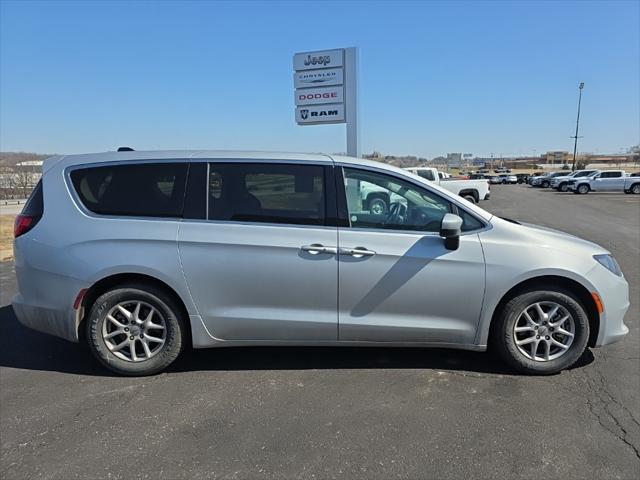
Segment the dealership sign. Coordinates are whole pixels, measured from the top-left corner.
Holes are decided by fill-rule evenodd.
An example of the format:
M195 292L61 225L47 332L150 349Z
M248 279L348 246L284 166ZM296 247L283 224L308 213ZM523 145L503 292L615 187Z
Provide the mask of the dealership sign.
M293 56L295 120L297 124L302 126L324 124L346 123L347 137L347 155L359 157L358 113L357 87L358 53L357 48L350 48L298 53Z

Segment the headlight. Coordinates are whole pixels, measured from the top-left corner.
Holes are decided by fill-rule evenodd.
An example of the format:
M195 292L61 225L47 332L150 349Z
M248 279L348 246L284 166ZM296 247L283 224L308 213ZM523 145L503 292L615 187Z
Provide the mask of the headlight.
M622 277L622 272L619 265L612 255L608 254L601 254L599 255L594 255L593 258L599 263L613 273L618 276Z

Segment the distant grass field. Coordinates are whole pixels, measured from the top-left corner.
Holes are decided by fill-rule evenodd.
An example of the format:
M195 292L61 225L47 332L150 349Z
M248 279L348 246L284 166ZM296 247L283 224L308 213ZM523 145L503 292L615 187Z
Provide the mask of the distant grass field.
M7 215L0 215L0 261L9 260L13 255L12 247L13 235L13 227L15 215L5 214Z

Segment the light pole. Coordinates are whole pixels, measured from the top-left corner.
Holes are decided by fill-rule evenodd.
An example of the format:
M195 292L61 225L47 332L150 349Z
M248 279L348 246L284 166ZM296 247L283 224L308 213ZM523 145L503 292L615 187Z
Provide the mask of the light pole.
M584 82L580 82L579 87L579 98L577 114L576 129L574 139L574 149L573 156L572 171L575 171L576 163L577 144L579 128L580 109L581 105L581 99L582 91L584 87Z

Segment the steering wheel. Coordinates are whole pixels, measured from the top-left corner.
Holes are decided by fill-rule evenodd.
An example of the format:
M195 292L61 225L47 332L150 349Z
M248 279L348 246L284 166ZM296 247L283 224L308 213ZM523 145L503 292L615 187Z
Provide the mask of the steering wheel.
M387 224L403 224L407 210L407 206L399 202L393 202L390 206L388 215L384 223Z

